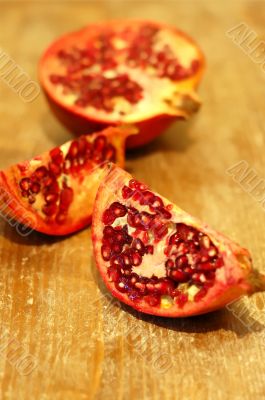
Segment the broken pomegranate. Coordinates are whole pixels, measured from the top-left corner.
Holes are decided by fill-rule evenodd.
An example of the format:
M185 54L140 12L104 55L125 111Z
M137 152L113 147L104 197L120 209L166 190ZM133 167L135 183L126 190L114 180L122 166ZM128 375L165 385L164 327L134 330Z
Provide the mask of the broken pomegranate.
M100 182L106 171L106 163L112 161L123 167L124 163L125 141L127 136L136 132L134 128L125 128L111 127L92 135L82 136L75 140L66 143L28 161L12 166L4 171L0 171L0 192L1 212L19 222L41 232L52 235L65 235L76 231L91 223L91 217L94 199Z
M265 277L252 268L251 259L248 251L185 212L158 194L151 191L146 185L139 182L120 168L110 165L110 169L99 188L94 206L92 226L92 237L96 264L108 288L115 297L139 311L159 316L180 317L202 314L222 307L243 295L265 290Z
M198 109L199 103L195 90L200 80L204 67L203 55L192 39L175 28L153 22L135 21L115 21L91 25L79 31L68 34L55 41L45 52L41 59L39 73L41 83L52 109L61 122L76 134L81 134L101 128L107 125L132 124L139 128L139 134L128 138L127 147L138 147L150 141L159 134L172 122L177 118L186 118Z

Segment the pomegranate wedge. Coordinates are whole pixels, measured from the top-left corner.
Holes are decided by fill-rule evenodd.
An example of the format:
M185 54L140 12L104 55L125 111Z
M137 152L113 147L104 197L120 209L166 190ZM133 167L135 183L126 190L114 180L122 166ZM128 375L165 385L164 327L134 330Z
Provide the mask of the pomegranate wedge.
M92 237L96 264L108 288L115 297L139 311L154 315L172 317L183 317L205 313L222 307L243 295L265 290L265 277L252 268L251 259L248 251L179 208L158 194L151 191L146 185L139 182L120 168L110 165L110 170L99 187L94 207L92 226Z
M202 53L192 39L182 32L173 27L150 21L129 21L114 21L90 25L79 31L67 34L53 42L43 55L40 62L39 71L40 81L52 109L61 122L76 134L86 133L107 125L132 124L139 128L139 135L128 137L127 147L138 147L150 141L159 134L177 118L187 118L200 106L195 90L200 81L204 67L204 59Z
M124 163L125 141L127 136L136 132L134 128L125 128L111 127L92 135L82 136L75 140L66 143L28 161L12 166L6 170L0 172L0 199L1 211L10 217L38 231L52 235L65 235L76 231L91 223L91 217L94 199L100 182L106 171L106 163L112 161L123 167Z

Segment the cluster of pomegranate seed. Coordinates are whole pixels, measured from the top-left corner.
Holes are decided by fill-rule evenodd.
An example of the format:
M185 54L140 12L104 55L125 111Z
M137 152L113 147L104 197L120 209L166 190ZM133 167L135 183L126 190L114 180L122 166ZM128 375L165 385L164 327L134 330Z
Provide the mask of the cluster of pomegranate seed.
M181 307L189 300L189 289L192 285L196 289L191 299L196 302L205 296L208 290L214 283L216 270L223 265L223 261L217 249L208 236L195 228L181 223L173 223L171 219L170 206L165 206L162 199L148 190L145 185L135 180L130 180L129 185L122 188L122 195L125 202L132 201L146 208L142 211L138 211L135 207L125 205L119 202L113 202L103 214L103 222L104 226L101 253L104 261L109 262L108 271L108 276L118 290L123 293L127 293L128 297L136 301L142 299L152 306L159 306L163 295L170 296L172 300ZM164 263L164 277L156 276L155 272L151 277L146 277L137 272L137 268L144 262L144 257L151 253L155 258L154 249L156 244L162 241L163 245L160 251L163 253Z
M65 75L51 74L50 81L55 85L62 85L65 94L74 94L76 98L75 104L80 107L91 106L111 113L115 108L115 99L122 98L134 105L143 98L143 88L129 76L129 69L141 68L147 74L176 81L188 78L198 70L199 64L197 60L193 60L189 67L183 67L178 60L171 47L166 44L160 49L156 50L156 44L160 40L158 34L161 30L157 27L148 24L137 27L127 28L115 33L114 29L107 28L85 44L84 48L73 46L68 49L62 49L58 51L57 58L65 70ZM120 73L118 69L121 64L127 67L128 73ZM107 74L111 70L111 77Z
M107 78L101 75L86 75L76 78L59 75L50 75L51 83L63 85L65 94L69 93L74 94L78 97L75 102L76 106L84 107L91 106L97 109L102 109L107 112L112 112L115 107L114 99L121 97L127 100L129 103L134 104L138 102L143 97L142 93L143 91L141 86L135 82L126 74L116 75L114 78Z
M197 72L199 65L198 60L193 60L188 68L183 67L179 62L170 46L166 43L161 50L156 50L155 45L157 42L157 34L160 30L156 27L147 25L141 27L129 44L127 49L126 60L127 65L133 68L137 67L144 69L149 69L150 73L162 78L168 78L174 81L185 79Z
M22 196L28 200L29 204L33 205L37 200L37 196L41 196L42 210L48 220L54 219L59 224L64 223L70 206L73 200L74 194L73 189L69 186L70 176L75 174L92 163L100 164L106 161L115 161L116 157L116 151L113 145L108 143L105 136L99 135L94 140L89 142L86 138L81 136L79 139L72 141L66 155L63 154L62 150L58 147L49 152L50 159L47 164L39 167L29 176L24 177L20 180L19 184Z
M213 244L208 236L193 227L180 223L176 223L176 231L169 238L168 244L165 250L165 254L168 258L166 262L166 273L169 278L179 283L187 283L197 285L200 289L195 295L194 300L197 301L206 295L208 289L214 284L216 268L217 269L223 266L223 260L219 255L217 247Z
M81 71L90 69L92 67L96 66L100 66L102 71L113 69L117 66L117 61L116 63L115 56L116 50L113 43L114 36L114 32L111 30L106 28L105 31L86 43L86 47L84 48L73 46L68 50L66 49L62 49L58 51L57 56L60 61L66 68L67 76Z

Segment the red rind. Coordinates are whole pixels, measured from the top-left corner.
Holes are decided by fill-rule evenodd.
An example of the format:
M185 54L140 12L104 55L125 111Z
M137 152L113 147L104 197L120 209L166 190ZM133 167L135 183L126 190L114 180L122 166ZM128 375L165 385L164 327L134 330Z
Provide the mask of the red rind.
M71 203L67 212L67 217L64 222L59 223L53 218L47 219L37 204L30 204L27 198L22 197L22 193L19 184L22 178L30 176L39 166L47 166L51 160L51 151L45 153L31 160L10 167L4 171L0 171L0 204L2 213L9 219L15 220L27 226L27 227L49 235L64 235L72 233L81 229L91 223L91 217L94 201L98 187L107 170L105 161L98 163L92 160L79 168L77 173L67 175L68 182L71 182L74 193L73 201L69 195L62 201ZM124 167L125 140L128 135L136 133L135 128L120 128L110 127L101 132L86 137L89 143L102 136L106 137L108 142L116 149L116 160L117 164ZM68 151L72 142L67 142L59 148L63 151ZM65 174L61 178L63 182Z
M130 201L126 202L119 193L122 187L128 183L132 178L129 174L117 167L110 166L110 171L101 184L98 191L94 207L92 225L92 236L95 260L96 264L107 287L116 298L139 311L149 314L167 317L184 317L206 313L220 308L246 294L248 295L265 289L265 280L263 276L252 268L251 259L248 251L224 236L210 228L209 226L193 217L188 214L174 205L171 211L173 221L178 223L180 222L192 226L207 235L218 249L224 260L224 266L220 270L214 284L200 301L189 301L181 307L175 304L169 308L161 308L161 306L151 306L141 299L136 302L132 300L125 294L116 289L115 285L108 279L107 270L108 263L103 260L101 255L102 233L103 229L102 216L103 213L113 201L118 201L123 204L128 205ZM166 205L171 203L166 199L159 195Z
M103 121L88 119L81 115L79 115L74 112L70 113L63 108L60 104L53 99L45 91L45 95L51 109L54 114L63 125L66 126L69 131L74 133L77 135L90 134L88 133L99 131L109 126L117 126L122 122L118 122L114 125ZM170 115L161 114L149 119L133 123L135 127L137 127L139 134L128 137L126 141L126 148L131 149L137 148L147 144L153 140L163 132L177 119L181 120L186 119L184 116L174 117Z
M123 118L113 120L106 117L98 116L96 110L89 114L87 114L77 107L73 105L68 105L62 101L48 81L47 61L54 56L55 50L61 48L66 43L74 38L80 38L78 43L82 42L82 37L89 32L101 31L101 28L123 26L133 24L149 24L160 29L170 29L176 36L183 39L196 50L196 56L200 66L196 72L190 77L174 83L177 92L182 93L184 99L181 105L176 106L175 111L165 112L162 110L148 116L139 117L129 122L138 127L139 132L139 136L132 136L127 139L126 147L132 148L141 146L149 142L164 131L169 125L177 119L184 119L198 109L199 105L199 101L195 93L195 91L201 79L204 69L205 61L202 53L193 40L184 33L174 27L170 27L164 24L150 21L112 21L104 23L90 25L82 30L65 35L57 40L46 50L41 59L39 65L39 79L52 110L59 120L69 129L77 135L86 133L112 125L114 126L127 123Z

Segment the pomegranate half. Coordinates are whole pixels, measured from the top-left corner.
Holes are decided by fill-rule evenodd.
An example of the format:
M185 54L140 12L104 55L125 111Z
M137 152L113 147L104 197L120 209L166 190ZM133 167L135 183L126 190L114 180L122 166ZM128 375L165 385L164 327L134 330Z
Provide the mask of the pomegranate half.
M107 125L132 124L139 128L139 135L127 138L127 148L138 147L150 141L159 134L177 118L186 118L199 108L199 101L195 90L201 78L204 67L204 59L202 53L192 39L178 29L154 22L126 20L128 21L114 21L90 25L79 31L67 34L53 42L41 58L39 69L40 81L52 109L61 122L76 134L82 134L99 129Z
M151 191L146 185L137 181L120 168L110 165L109 170L99 188L94 206L92 226L92 237L96 264L109 290L121 301L142 312L159 316L182 317L205 313L222 307L243 295L265 290L265 280L263 275L253 269L249 252L176 206L160 195Z
M134 128L125 128L111 127L91 135L82 136L75 140L66 143L30 160L10 167L4 171L0 171L0 210L7 216L38 231L52 235L65 235L76 231L91 223L91 217L95 196L100 182L106 172L106 165L109 161L116 162L119 166L124 166L125 141L128 135L136 133Z

